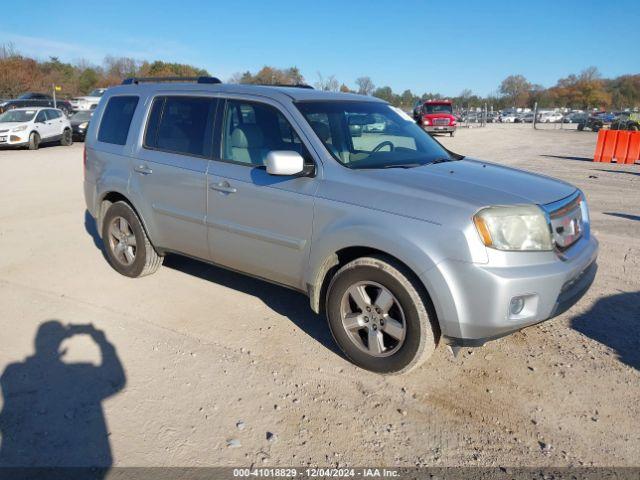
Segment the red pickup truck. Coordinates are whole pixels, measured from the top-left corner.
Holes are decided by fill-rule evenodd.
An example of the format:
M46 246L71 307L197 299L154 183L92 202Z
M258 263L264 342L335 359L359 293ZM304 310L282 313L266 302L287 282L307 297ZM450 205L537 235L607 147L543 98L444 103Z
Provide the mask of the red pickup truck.
M452 102L448 100L430 100L425 102L414 110L414 117L419 125L426 131L432 133L449 133L453 138L457 127L456 119L453 114Z

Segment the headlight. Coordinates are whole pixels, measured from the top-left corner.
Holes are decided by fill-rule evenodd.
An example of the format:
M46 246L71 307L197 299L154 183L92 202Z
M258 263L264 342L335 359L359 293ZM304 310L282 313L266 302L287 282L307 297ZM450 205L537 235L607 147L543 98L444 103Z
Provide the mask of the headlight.
M12 129L12 132L18 132L23 131L27 129L27 125L21 125L23 126L19 126Z
M474 223L483 242L486 246L500 250L511 251L547 251L553 249L551 235L546 217L542 210L538 207L533 205L522 205L520 206L499 206L486 208L478 212L474 217Z
M79 130L80 129L86 129L88 125L88 122L84 122L78 125Z

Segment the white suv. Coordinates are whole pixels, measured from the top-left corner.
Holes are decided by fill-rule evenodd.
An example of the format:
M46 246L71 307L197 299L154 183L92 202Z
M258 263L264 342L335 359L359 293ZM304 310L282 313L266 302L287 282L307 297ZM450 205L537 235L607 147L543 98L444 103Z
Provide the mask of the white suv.
M71 123L61 110L50 108L20 108L7 111L0 116L0 146L25 146L32 150L36 150L41 143L59 142L65 146L73 144Z
M105 88L98 88L93 90L86 96L72 98L69 103L70 103L74 111L85 111L95 109L99 103L100 99L107 89Z

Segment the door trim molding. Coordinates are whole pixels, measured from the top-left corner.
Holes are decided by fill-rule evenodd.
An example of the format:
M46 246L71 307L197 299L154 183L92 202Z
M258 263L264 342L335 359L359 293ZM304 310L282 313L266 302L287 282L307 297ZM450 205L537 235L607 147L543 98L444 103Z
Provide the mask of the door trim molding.
M281 235L273 232L219 220L215 221L210 220L206 220L206 225L212 228L215 228L232 233L263 241L283 246L297 250L303 250L307 240Z
M205 218L203 217L194 215L184 210L170 209L166 207L153 203L152 205L152 209L160 214L166 215L175 218L199 224L205 224Z

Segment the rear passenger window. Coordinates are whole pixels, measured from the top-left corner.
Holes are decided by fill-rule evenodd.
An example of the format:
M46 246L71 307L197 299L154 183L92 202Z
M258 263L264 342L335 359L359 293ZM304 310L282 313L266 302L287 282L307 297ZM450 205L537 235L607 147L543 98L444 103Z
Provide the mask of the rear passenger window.
M125 145L127 138L130 126L138 101L139 97L135 96L119 96L110 98L103 114L98 135L98 141L108 143L120 145Z
M149 148L175 153L197 156L209 157L212 151L213 131L217 102L216 98L177 96L168 96L166 97L157 97L154 101L149 118L145 135L144 145Z

